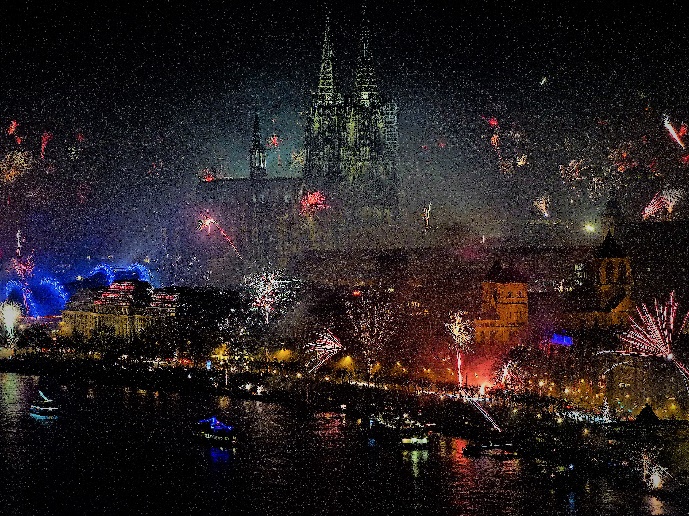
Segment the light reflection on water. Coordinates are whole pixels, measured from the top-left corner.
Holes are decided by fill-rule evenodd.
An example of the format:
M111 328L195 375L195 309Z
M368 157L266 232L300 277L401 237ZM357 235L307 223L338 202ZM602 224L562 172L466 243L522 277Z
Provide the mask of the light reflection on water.
M402 453L403 460L411 465L411 470L414 477L418 477L421 473L421 467L428 459L429 455L429 451L426 449L416 449L412 450L403 450Z
M72 387L60 393L63 417L43 425L26 416L29 404L36 398L39 378L0 373L0 505L2 513L100 514L116 507L119 514L227 512L234 514L433 514L479 515L602 514L688 514L659 495L647 496L642 491L601 478L586 482L573 482L551 476L551 472L521 459L467 458L462 453L466 440L442 437L428 449L404 449L386 445L367 446L367 434L342 414L330 412L317 413L258 401L236 400L223 396L173 394L118 387ZM206 446L191 439L193 423L212 414L241 429L240 441L235 450Z

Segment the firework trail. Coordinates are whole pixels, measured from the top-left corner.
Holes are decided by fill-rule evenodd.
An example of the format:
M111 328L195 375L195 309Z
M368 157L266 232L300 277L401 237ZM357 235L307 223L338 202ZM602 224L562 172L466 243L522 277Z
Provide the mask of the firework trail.
M685 150L685 145L680 136L674 128L671 123L668 115L664 115L664 120L663 124L668 131L673 140L677 143ZM686 132L685 129L681 131Z
M458 311L450 315L450 322L445 325L452 337L453 341L452 348L456 355L457 363L457 370L458 384L461 388L463 381L463 377L461 371L461 356L462 352L468 351L470 345L473 340L473 326L470 320L466 316L466 312L462 311Z
M19 125L17 121L16 120L12 120L7 130L7 134L10 135L11 135L15 134L18 126Z
M666 207L666 203L664 198L662 194L658 192L644 209L642 215L643 220L647 220L647 219L661 211Z
M499 433L503 430L499 427L493 417L480 405L477 400L471 397L465 392L463 390L463 395L465 400L472 404L483 416Z
M54 135L50 132L45 132L42 134L41 143L41 150L40 157L42 160L45 159L45 150L48 144L52 139Z
M422 216L424 220L425 225L424 229L426 230L430 229L430 218L431 208L431 204L430 201L428 207L424 208L424 210Z
M309 369L309 373L312 373L319 369L324 363L340 351L343 347L339 339L329 330L325 330L320 334L315 342L307 344L307 347L313 351L316 355L313 361L314 365Z
M207 229L208 234L212 233L211 232L211 226L215 225L222 236L229 244L240 259L242 258L240 253L233 240L217 222L214 218L207 218L198 220L197 229L200 230Z
M543 217L548 218L549 216L549 211L548 211L550 200L548 196L543 196L538 198L533 201L533 205L539 212Z

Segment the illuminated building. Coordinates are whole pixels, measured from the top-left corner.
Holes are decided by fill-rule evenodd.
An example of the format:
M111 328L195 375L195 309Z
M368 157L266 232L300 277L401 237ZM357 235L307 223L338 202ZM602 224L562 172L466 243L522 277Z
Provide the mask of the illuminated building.
M594 249L591 260L585 265L586 269L582 275L582 281L579 287L574 289L570 295L566 297L560 305L561 314L559 323L562 328L572 330L591 328L608 328L627 325L630 314L635 313L635 305L632 299L633 280L630 260L627 254L619 245L610 231L600 246Z
M148 283L137 281L115 281L107 289L99 291L84 290L74 295L63 312L59 331L64 335L72 335L75 331L88 338L98 331L108 328L113 329L116 336L129 339L160 318L175 317L177 309L178 294L162 290L153 290Z
M515 343L515 337L519 335L528 323L528 298L526 281L514 270L502 267L500 263L496 262L482 283L482 296L481 317L475 321L476 344L487 343L500 345Z
M468 354L465 360L466 384L482 386L491 385L494 366L510 349L519 343L527 328L528 322L528 297L526 280L515 270L509 267L504 267L498 260L491 268L481 286L481 316L474 321L475 335L475 344L473 353Z

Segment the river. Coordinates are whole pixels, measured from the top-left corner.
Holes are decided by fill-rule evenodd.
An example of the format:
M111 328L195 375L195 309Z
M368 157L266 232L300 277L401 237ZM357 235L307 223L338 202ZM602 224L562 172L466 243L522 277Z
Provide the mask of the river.
M558 477L555 473L523 459L469 458L463 456L464 439L443 436L425 450L406 450L391 446L371 446L354 423L339 413L315 413L284 405L202 394L179 394L138 390L119 386L65 386L34 376L0 372L0 514L313 514L518 515L575 514L580 515L689 514L688 500L651 493L635 484L622 483L600 476L572 481ZM200 444L189 437L194 421L214 415L241 428L241 440L233 452ZM53 390L49 394L61 403L61 416L55 421L38 421L28 416L28 409L43 384Z

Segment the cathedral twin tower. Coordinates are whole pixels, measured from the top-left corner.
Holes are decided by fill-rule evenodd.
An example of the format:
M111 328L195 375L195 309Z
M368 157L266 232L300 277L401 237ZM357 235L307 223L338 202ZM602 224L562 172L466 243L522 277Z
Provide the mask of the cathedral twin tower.
M369 42L369 30L365 20L362 28L354 79L354 92L344 96L337 87L333 71L333 44L327 20L317 88L313 96L305 133L305 155L303 169L302 193L320 191L325 197L329 205L350 221L371 222L376 219L390 220L396 213L398 201L398 150L397 105L393 102L384 102L377 86ZM250 155L251 178L267 179L265 157L256 119Z
M328 24L325 33L318 86L314 94L306 136L306 160L304 170L305 187L332 192L333 197L351 210L358 211L363 208L391 215L397 206L398 175L397 168L398 156L397 105L393 102L383 103L376 82L369 44L368 26L364 21L356 68L353 94L345 97L337 90L333 75L333 51Z

